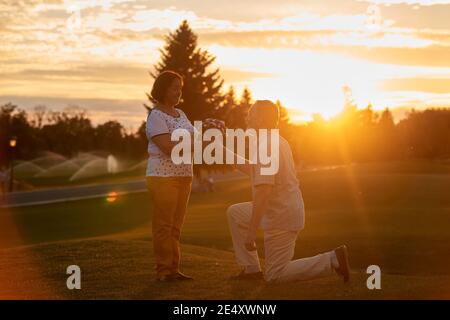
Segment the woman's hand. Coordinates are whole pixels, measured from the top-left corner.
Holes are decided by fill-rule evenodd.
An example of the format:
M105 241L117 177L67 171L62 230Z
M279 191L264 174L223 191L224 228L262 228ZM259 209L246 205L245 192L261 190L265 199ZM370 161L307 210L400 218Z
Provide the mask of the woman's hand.
M225 122L221 120L210 118L208 118L203 121L203 129L205 130L213 128L217 129L221 131L223 135L225 135L226 129Z

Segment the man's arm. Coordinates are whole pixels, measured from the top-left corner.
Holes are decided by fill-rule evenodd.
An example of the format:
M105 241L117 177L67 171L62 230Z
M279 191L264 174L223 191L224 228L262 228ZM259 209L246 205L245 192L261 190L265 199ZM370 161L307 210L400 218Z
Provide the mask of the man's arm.
M232 150L223 145L223 151L226 159L230 158L231 156L233 159L233 167L236 169L249 176L251 175L251 166L250 162L246 159L237 154ZM246 162L243 164L237 164L238 160L238 158L241 162Z
M264 213L266 209L268 204L268 200L273 188L273 185L269 184L256 185L254 194L253 203L252 215L249 227L247 238L245 244L247 250L252 251L256 251L256 242L255 244L257 230L261 222Z
M252 175L251 174L251 165L247 163L245 164L234 164L233 167L238 170L247 175L248 176Z

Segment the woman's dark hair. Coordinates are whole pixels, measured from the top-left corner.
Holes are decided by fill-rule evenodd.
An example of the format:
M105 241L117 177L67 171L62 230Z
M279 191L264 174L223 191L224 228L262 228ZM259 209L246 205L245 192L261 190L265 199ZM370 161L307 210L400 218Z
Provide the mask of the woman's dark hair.
M154 83L151 92L150 97L153 103L163 103L168 89L172 84L175 79L181 80L181 84L183 84L183 79L181 75L173 71L164 71L159 74Z

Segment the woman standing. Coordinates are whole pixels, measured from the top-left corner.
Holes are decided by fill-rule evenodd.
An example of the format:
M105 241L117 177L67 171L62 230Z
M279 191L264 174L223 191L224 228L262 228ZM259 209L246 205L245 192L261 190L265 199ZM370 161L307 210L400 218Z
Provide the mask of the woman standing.
M171 141L171 133L177 129L185 129L194 134L194 128L182 110L175 108L179 103L182 94L183 80L179 74L171 71L164 71L156 78L151 93L154 105L148 117L146 125L146 131L149 142L148 147L149 156L146 176L147 186L154 206L152 223L154 252L156 265L157 279L161 281L188 280L192 278L180 272L180 251L179 244L181 231L191 190L193 171L191 164L174 164L171 158L171 152L176 143Z

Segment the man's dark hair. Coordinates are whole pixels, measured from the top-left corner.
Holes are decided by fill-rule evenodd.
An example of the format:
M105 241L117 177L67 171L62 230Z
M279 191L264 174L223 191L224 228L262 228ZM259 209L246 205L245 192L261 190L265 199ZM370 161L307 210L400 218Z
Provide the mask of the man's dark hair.
M279 106L271 101L267 100L257 100L252 106L253 109L254 107L257 111L257 115L263 122L268 128L276 128L278 127L279 119Z

